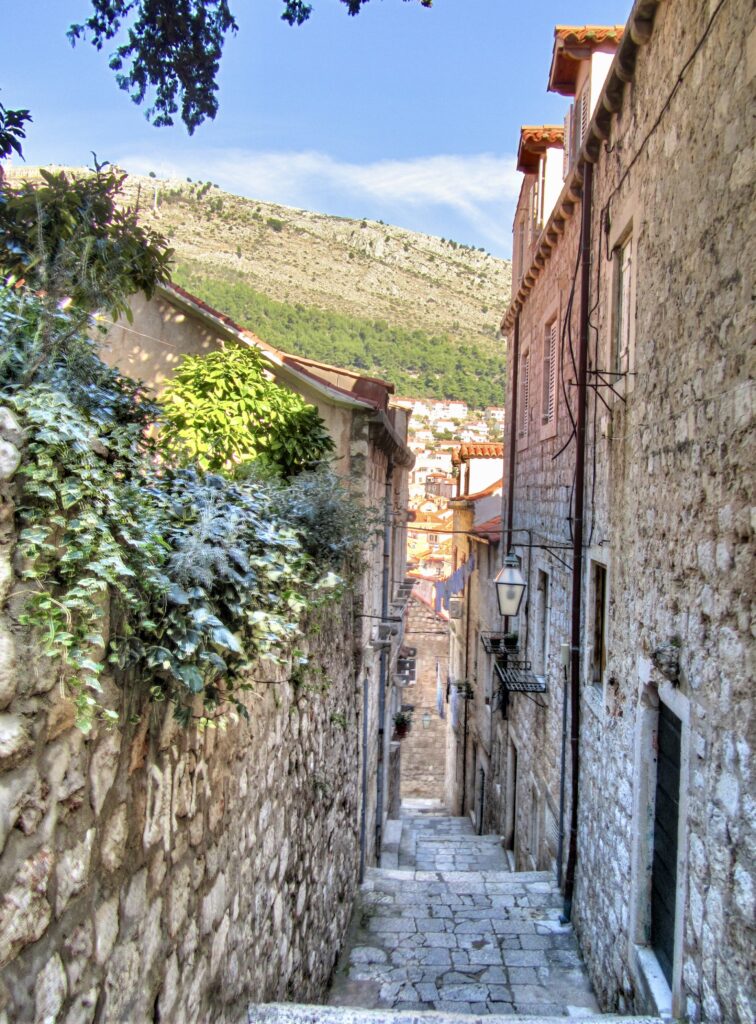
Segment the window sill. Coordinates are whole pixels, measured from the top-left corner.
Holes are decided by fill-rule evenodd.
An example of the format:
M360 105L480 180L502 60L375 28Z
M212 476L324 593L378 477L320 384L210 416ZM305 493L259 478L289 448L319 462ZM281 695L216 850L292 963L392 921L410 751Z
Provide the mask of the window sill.
M663 1021L672 1021L672 993L653 950L649 946L632 945L635 970L644 1002L643 1011L659 1016Z
M604 713L603 689L592 683L588 683L583 687L584 702L585 706L590 710L599 721L603 721Z

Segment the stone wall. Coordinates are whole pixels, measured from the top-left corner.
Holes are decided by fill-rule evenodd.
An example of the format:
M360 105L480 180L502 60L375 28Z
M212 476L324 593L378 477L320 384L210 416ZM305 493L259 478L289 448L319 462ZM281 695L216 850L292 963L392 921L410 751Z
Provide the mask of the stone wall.
M306 624L311 665L296 688L284 668L260 664L250 677L259 682L246 698L251 720L228 723L227 729L183 730L161 706L146 707L133 687L105 678L106 695L123 709L126 724L109 732L97 727L88 737L75 729L52 662L37 657L30 637L17 624L23 601L13 575L13 476L19 438L11 417L0 418L0 601L0 1023L5 1024L123 1024L127 1022L239 1022L249 1002L279 999L318 1000L323 994L350 917L359 863L358 806L358 723L349 608L331 609Z
M636 247L634 373L624 386L624 402L610 395L609 430L599 431L594 544L610 542L608 630L610 648L604 685L584 706L577 929L592 966L594 983L608 1005L645 1008L655 997L647 952L650 945L648 878L651 863L658 707L665 704L681 722L680 822L672 997L672 1012L696 1022L751 1022L756 1011L752 966L756 828L749 763L754 750L752 638L753 560L753 417L754 133L750 115L756 82L756 37L749 0L729 0L703 35L716 5L700 0L659 5L650 42L639 49L632 87L627 87L608 142L616 157L602 154L594 173L594 263L603 295L611 294L614 268L604 256L629 229ZM598 305L599 365L607 365L611 332L611 304ZM667 648L679 662L679 677L666 673L659 655ZM674 91L669 109L656 130L652 130L663 100ZM681 84L676 85L679 68L699 48Z
M750 1022L754 1016L753 968L754 817L748 769L753 747L752 593L752 420L753 127L747 116L756 78L756 31L744 32L752 8L748 1L660 3L649 40L639 48L632 84L626 86L593 172L589 367L613 370L617 246L632 238L632 325L629 376L615 379L616 389L589 390L583 602L578 870L572 919L603 1008L671 1013L694 1022ZM558 790L563 677L559 646L569 639L570 572L558 561L558 544L569 544L570 499L575 459L574 441L554 462L552 457L571 437L565 402L576 408L575 369L563 343L555 439L541 427L541 338L555 313L562 329L578 253L580 205L577 201L519 313L521 350L531 352L531 426L516 448L515 525L553 549L521 549L529 596L519 630L534 665L540 649L539 572L549 576L545 711L519 697L510 704L509 736L518 752L517 789L506 810L516 816L518 864L543 863ZM681 722L680 807L671 984L667 983L654 952L650 924L659 705L666 705ZM592 573L597 565L607 572L606 667L596 675L591 669L596 617ZM578 338L576 307L571 320L573 348ZM679 660L679 674L669 670L669 660Z
M446 713L446 688L449 649L448 642L448 623L414 595L409 603L404 645L416 648L416 682L402 690L402 700L415 706L412 732L401 742L402 750L401 797L425 798L443 800L444 794L446 720L438 717L436 665L440 666L444 707ZM423 714L430 713L430 723L427 729L423 727Z

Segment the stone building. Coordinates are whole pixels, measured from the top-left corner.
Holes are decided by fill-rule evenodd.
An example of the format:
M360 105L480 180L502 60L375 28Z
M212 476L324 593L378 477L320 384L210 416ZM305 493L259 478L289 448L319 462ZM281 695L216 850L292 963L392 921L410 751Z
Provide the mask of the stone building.
M515 220L513 300L502 321L510 358L505 544L520 557L528 595L517 622L520 661L547 687L536 702L513 696L502 729L502 815L511 825L517 867L555 867L603 1008L670 1014L697 1022L753 1021L753 953L754 817L749 763L753 744L751 614L753 568L751 531L753 318L749 291L754 269L754 143L752 109L756 76L756 35L749 0L636 1L626 27L557 27L548 86L571 101L565 127L523 128L519 156L523 185ZM561 163L563 180L555 187L553 169Z
M471 816L478 832L490 831L490 814L485 813L486 805L496 798L498 775L492 761L494 730L498 727L496 709L498 694L487 636L502 621L496 612L493 579L500 567L502 482L501 477L478 492L466 490L449 503L454 512L452 565L457 574L464 574L459 587L453 587L449 594L450 634L449 664L450 710L447 733L446 803L451 813ZM485 462L489 477L501 469L502 445L495 445L496 453ZM461 446L454 455L463 467L472 447L477 462L479 446ZM473 474L464 473L462 478L464 487Z
M438 713L445 708L445 692L448 673L449 637L448 619L436 612L431 601L423 599L416 587L409 601L404 643L411 652L409 659L411 666L403 693L405 703L413 707L413 725L410 733L401 743L401 797L443 800L445 767L445 721Z
M134 296L132 323L123 318L111 326L103 345L104 358L130 375L141 379L158 391L185 355L204 354L229 344L254 346L262 353L269 372L278 383L300 394L317 408L335 443L334 466L376 517L382 535L366 533L366 560L358 595L355 684L365 690L362 713L366 720L367 747L360 753L365 762L364 813L362 820L362 864L376 863L390 803L398 802L398 772L389 772L392 719L401 704L401 694L392 682L403 631L402 618L411 586L404 586L406 559L406 519L408 476L414 458L407 445L408 411L392 403L393 385L358 373L280 351L178 285L159 287L154 297Z
M150 704L108 669L99 677L110 707L130 709L118 728L97 724L87 735L75 727L72 703L61 688L58 668L19 621L28 585L14 573L14 484L5 462L0 485L0 1012L1 1024L122 1024L126 1021L210 1021L237 1024L252 999L322 998L348 926L360 865L359 717L363 701L354 684L355 663L350 602L314 616L302 644L310 663L295 683L290 665L253 664L249 670L250 692L241 695L250 717L230 716L225 729L185 727L177 723L166 704ZM5 453L24 442L9 410L0 410L0 438Z

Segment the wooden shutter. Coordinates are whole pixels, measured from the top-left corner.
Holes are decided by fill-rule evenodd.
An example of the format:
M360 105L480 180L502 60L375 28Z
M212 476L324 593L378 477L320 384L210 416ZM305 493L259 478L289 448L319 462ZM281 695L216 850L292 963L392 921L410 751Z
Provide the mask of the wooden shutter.
M564 121L563 163L563 178L566 178L571 167L572 161L571 128L572 121L570 108L567 112Z
M631 305L632 251L632 236L623 245L620 255L620 271L621 279L619 299L620 307L619 315L620 323L620 331L618 339L618 372L625 373L629 370L629 357L631 318L632 314Z
M581 98L580 117L580 142L582 143L586 136L589 119L589 100L588 85L587 83L583 90Z
M521 360L520 377L519 423L518 437L522 438L527 437L529 416L529 353L524 353Z
M558 344L558 322L555 320L546 326L544 334L543 373L542 406L542 424L546 425L552 423L555 415L556 395L556 375Z

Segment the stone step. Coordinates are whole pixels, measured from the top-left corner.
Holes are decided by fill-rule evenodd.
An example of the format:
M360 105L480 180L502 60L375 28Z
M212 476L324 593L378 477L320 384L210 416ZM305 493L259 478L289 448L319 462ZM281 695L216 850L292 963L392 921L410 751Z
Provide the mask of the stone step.
M553 873L546 871L516 872L508 871L437 871L370 868L366 870L365 877L367 881L391 883L395 883L398 889L409 881L429 884L441 881L451 883L467 884L476 883L508 883L525 886L537 882L548 884L549 888L557 889Z
M659 1018L623 1016L583 1013L567 1018L563 1016L497 1015L461 1014L443 1011L371 1010L349 1007L330 1007L315 1005L289 1004L258 1004L250 1007L246 1024L564 1024L568 1020L573 1024L661 1024Z

